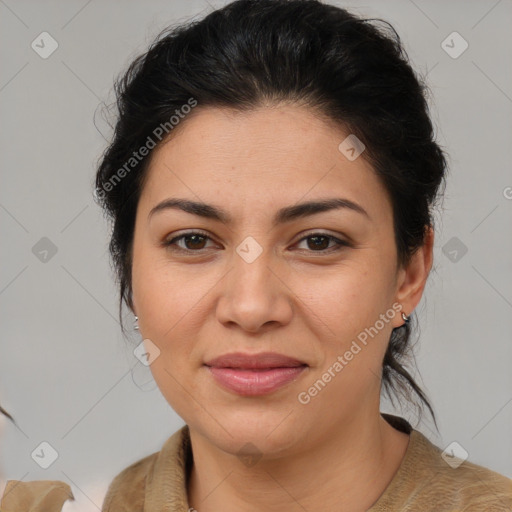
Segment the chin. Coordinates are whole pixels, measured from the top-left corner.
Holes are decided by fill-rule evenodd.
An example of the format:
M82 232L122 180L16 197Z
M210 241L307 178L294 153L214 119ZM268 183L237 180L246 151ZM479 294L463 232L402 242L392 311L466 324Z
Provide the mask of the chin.
M297 428L297 421L292 420L293 414L286 413L267 410L263 412L259 411L247 412L237 411L231 414L219 414L222 420L220 425L210 417L208 421L199 425L194 423L189 423L190 427L195 429L212 443L225 452L238 456L242 452L252 450L259 454L263 454L270 459L279 457L295 445L303 443L303 430Z

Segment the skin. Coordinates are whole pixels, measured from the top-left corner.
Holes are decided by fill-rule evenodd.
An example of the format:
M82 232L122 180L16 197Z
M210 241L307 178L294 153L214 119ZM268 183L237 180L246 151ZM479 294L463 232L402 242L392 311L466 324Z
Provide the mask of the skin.
M374 324L396 302L409 315L419 303L432 263L433 231L427 233L424 246L417 251L406 268L398 268L391 206L386 190L363 155L351 162L337 148L348 134L304 107L280 104L241 113L223 109L198 107L172 134L172 138L154 151L137 211L133 250L132 284L134 313L139 317L140 332L162 351L150 367L163 396L190 427L194 464L188 485L189 504L199 512L367 510L378 499L396 472L408 447L409 436L391 427L379 413L382 361L392 329L404 323L398 312L308 404L299 403L298 394L309 389L350 346L360 332ZM219 387L203 364L206 360L231 352L253 353L271 351L297 358L310 366L294 381L266 396L243 397ZM333 197L348 198L364 208L369 217L347 208L318 213L272 227L272 217L279 208L306 201ZM231 225L170 208L147 218L152 208L169 197L202 201L224 209L234 218ZM248 235L254 238L264 251L254 262L248 264L235 250ZM351 242L334 252L335 242L324 238L320 249L304 236L317 232ZM198 228L211 238L182 240L167 248L162 242ZM260 457L256 465L246 465L238 453L249 442Z

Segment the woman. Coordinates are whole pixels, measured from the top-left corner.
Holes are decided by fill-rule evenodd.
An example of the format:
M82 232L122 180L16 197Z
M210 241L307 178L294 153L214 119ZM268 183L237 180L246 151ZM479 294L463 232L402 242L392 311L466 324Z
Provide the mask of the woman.
M113 141L101 160L96 179L96 198L114 222L110 247L120 286L120 314L124 302L131 310L144 343L139 355L148 363L163 396L186 423L160 450L125 469L111 482L102 511L241 511L303 510L396 511L511 510L511 480L439 449L402 418L379 413L381 389L410 398L410 389L433 414L428 400L403 365L411 332L410 318L420 300L431 268L434 237L432 210L444 182L446 164L443 152L435 142L422 84L414 74L393 28L357 18L344 10L312 0L238 0L192 24L166 32L129 69L117 85L119 115Z

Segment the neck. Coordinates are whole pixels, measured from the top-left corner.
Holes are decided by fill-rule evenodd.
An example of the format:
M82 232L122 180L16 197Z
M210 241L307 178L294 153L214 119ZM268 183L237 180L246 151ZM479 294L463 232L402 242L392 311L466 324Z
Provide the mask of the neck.
M337 510L365 511L375 503L389 484L399 467L408 446L409 436L393 428L378 414L373 413L371 417L342 426L336 425L323 437L323 441L291 455L277 459L267 459L263 457L253 466L247 467L237 456L218 449L205 438L191 429L190 434L194 460L188 486L189 504L199 512L235 512L248 512L294 510L307 510L311 512Z

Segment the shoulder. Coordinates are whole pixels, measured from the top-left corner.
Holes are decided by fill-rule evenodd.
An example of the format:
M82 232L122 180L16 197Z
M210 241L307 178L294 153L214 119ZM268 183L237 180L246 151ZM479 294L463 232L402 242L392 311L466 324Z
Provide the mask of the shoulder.
M414 444L412 448L411 462L415 463L418 469L416 476L416 495L430 505L434 505L440 510L458 510L466 512L484 510L489 511L512 511L512 480L490 469L456 457L453 451L443 451L418 431L414 431L411 440Z
M451 455L443 452L434 445L438 457L436 462L430 469L433 481L431 488L431 493L437 496L437 500L451 496L454 505L465 512L475 512L484 510L488 512L499 511L512 511L512 480L492 470L468 461L462 462Z
M142 512L144 507L146 480L147 476L151 473L159 453L158 451L141 459L127 467L115 476L109 486L103 502L102 512L116 512L124 509L120 507L127 506L131 510Z
M490 469L456 457L452 452L444 452L416 429L410 433L410 442L402 464L384 493L371 509L372 512L419 512L435 510L439 512L510 512L512 508L512 480Z
M46 512L59 512L61 511L65 501L70 500L75 501L74 496L68 483L62 481L52 480L22 481L16 480L8 480L1 498L0 509L5 512L26 512L29 510L44 510Z
M143 512L147 499L151 504L156 500L161 500L164 493L172 493L177 495L182 502L184 498L184 485L187 460L190 458L188 425L187 424L169 437L160 450L137 461L124 469L114 477L107 490L102 507L101 512Z

